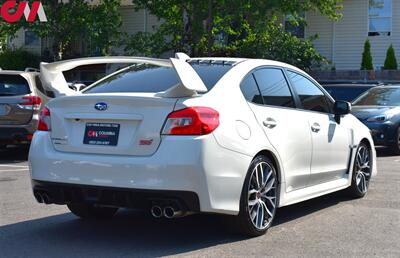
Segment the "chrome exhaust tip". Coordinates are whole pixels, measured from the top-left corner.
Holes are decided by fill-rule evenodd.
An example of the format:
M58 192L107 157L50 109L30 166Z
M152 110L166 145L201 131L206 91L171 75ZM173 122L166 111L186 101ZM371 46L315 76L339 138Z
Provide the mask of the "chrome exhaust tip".
M163 211L161 207L156 205L152 206L150 210L151 214L154 218L161 218L163 215Z
M164 217L168 218L169 219L170 219L182 216L183 214L184 213L180 210L175 210L172 206L168 206L164 208L163 213Z
M49 195L45 193L44 193L40 196L42 196L43 203L48 204L52 203L51 202Z

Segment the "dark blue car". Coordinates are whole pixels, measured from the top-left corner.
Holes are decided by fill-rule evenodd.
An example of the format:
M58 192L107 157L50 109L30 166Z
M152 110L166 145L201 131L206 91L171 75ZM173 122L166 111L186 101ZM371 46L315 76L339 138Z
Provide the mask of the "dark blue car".
M395 154L400 154L400 86L378 86L367 91L359 97L353 102L352 113L355 116L365 124L371 131L376 146L387 146L391 148Z

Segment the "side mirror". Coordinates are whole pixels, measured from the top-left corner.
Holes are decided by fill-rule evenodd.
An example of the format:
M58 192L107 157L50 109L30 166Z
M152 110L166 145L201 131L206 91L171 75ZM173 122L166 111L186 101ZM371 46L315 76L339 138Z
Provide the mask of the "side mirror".
M345 101L341 101L339 100L334 103L334 111L335 119L338 124L340 124L340 119L342 115L345 115L350 113L351 111L351 103Z

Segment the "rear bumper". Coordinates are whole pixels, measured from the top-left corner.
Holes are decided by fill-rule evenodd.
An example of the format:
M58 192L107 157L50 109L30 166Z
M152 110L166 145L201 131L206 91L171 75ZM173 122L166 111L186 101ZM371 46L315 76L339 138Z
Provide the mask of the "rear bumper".
M24 125L0 125L0 144L9 144L11 145L28 144L31 142L32 136L36 130L37 128L38 121L36 120L30 120L32 121L28 124Z
M80 203L88 203L100 205L113 206L131 208L149 209L153 203L170 202L175 202L179 205L181 210L196 212L200 212L200 206L198 197L196 193L187 191L155 190L149 190L109 187L104 187L85 185L58 183L47 182L32 180L32 184L34 195L38 202L42 202L59 204ZM44 195L46 195L47 200L43 200Z
M152 191L159 193L166 191L179 192L190 192L197 196L200 212L208 212L230 214L237 214L239 210L240 195L247 170L252 158L248 156L219 147L213 135L197 137L191 136L164 136L156 153L151 156L138 157L134 156L88 154L60 152L54 149L48 133L39 131L35 133L30 149L29 160L32 180L39 181L43 184L60 183L69 186L76 186L81 189L88 187L94 187L101 191L107 191L111 188L118 188L125 192ZM139 194L140 199L148 199L145 195ZM59 204L66 203L62 199ZM127 205L115 204L124 207Z

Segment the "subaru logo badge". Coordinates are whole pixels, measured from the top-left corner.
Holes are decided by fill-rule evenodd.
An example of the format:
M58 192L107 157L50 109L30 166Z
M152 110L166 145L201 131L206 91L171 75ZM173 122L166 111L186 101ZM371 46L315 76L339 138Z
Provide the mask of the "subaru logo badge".
M100 103L96 103L94 107L95 107L96 110L103 111L107 110L108 107L106 103L102 102L98 102Z

